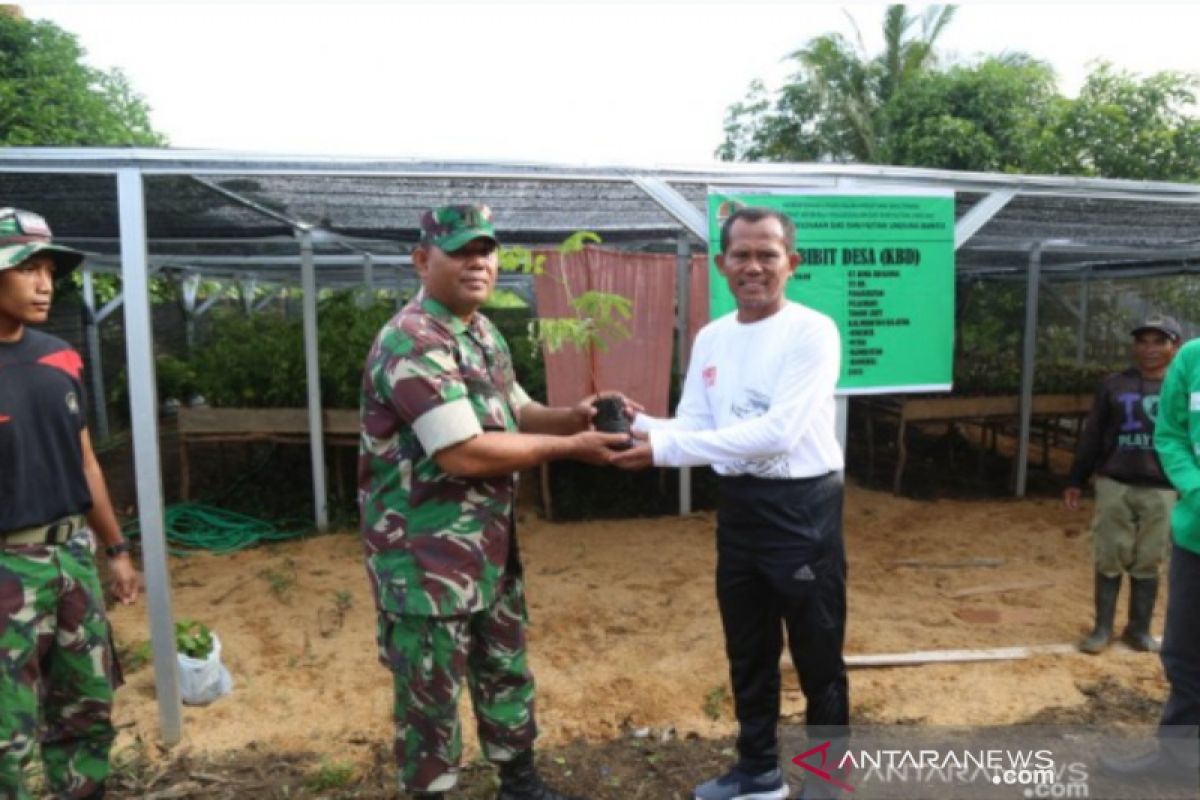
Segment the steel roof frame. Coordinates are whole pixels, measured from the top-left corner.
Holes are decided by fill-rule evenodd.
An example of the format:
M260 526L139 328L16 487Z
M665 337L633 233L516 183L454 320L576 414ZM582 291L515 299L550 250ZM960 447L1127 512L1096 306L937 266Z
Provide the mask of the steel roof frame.
M315 371L315 299L318 266L331 256L314 252L315 237L322 231L314 221L292 219L205 180L206 176L259 176L451 178L577 182L634 183L670 213L684 230L706 239L695 207L672 186L854 187L936 187L986 195L965 217L955 244L962 247L1006 204L1019 195L1043 195L1200 206L1200 187L1185 184L1048 176L1022 176L865 165L712 164L699 167L568 166L542 163L284 155L211 151L96 148L10 148L0 151L0 173L113 175L116 180L120 230L118 239L88 239L88 243L117 245L124 287L135 465L162 735L167 744L178 742L182 732L165 542L148 287L150 272L169 263L198 268L203 256L149 255L144 178L174 174L190 177L230 199L293 228L298 254L284 260L298 265L305 296L304 313L314 487L323 484L319 396ZM1095 269L1101 253L1150 261L1167 257L1191 258L1200 253L1175 247L1170 257L1152 247L1071 249L1072 243L1046 240L1018 244L1009 239L1009 249L1028 250L1028 296L1021 429L1027 447L1029 396L1032 390L1032 328L1036 323L1039 276L1058 272L1057 266L1043 266L1043 257L1060 246L1089 257L1087 269ZM372 254L365 268L389 263L387 255ZM325 523L323 495L315 500L318 525ZM346 237L341 244L355 250L363 245L355 237ZM111 266L114 257L96 253L96 261ZM269 262L243 259L266 272ZM987 238L979 242L981 252L990 247Z

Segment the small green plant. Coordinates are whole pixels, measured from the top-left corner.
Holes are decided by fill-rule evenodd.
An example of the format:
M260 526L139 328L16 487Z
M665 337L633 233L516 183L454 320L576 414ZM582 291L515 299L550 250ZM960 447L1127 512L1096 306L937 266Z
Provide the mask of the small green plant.
M335 761L322 761L320 767L306 777L305 782L306 787L315 792L322 792L346 787L355 779L355 769L353 765Z
M600 236L590 231L578 231L566 239L558 248L559 274L555 279L562 285L573 313L571 317L534 319L529 322L529 334L531 339L544 345L549 352L553 353L569 345L584 353L590 353L596 350L607 351L611 344L629 337L631 332L626 323L632 316L632 301L624 295L588 290L576 296L565 262L566 257L582 251L589 244L601 242ZM511 247L501 250L500 269L538 275L545 274L545 256L521 247ZM597 391L593 358L590 392Z
M268 583L268 591L282 603L286 604L290 603L292 591L296 581L296 571L294 559L285 558L280 567L269 567L261 570L256 574Z
M344 626L346 613L353 607L353 596L348 590L338 590L334 593L332 606L318 608L318 625L320 634L324 637L330 637Z
M314 667L319 665L320 661L313 650L311 640L307 631L304 631L303 646L301 653L297 655L293 655L289 657L287 664L290 669Z
M152 654L151 644L148 640L133 644L121 644L117 646L117 655L123 671L128 674L135 672L143 668L151 660Z
M723 685L713 687L706 693L703 707L703 711L707 717L715 721L721 717L723 708L728 698L728 693L727 688Z
M191 658L202 660L207 659L212 652L213 646L213 635L211 631L205 624L188 619L180 619L175 624L176 646L178 652Z

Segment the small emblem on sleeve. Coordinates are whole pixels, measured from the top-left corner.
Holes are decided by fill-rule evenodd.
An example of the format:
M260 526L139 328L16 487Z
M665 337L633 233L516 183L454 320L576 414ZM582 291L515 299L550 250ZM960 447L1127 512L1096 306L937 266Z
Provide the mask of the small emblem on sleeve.
M71 414L75 415L79 415L79 406L77 397L74 392L68 392L65 397L65 400L67 407Z
M702 373L703 382L706 387L710 388L715 386L717 375L717 370L716 365L705 367Z

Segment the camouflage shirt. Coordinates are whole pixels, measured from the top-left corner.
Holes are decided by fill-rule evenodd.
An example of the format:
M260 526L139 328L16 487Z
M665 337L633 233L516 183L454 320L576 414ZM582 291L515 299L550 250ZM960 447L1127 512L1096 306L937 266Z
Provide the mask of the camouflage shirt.
M432 298L411 301L385 325L376 338L365 365L361 399L361 428L358 476L360 515L368 568L379 610L395 614L449 616L476 612L492 604L509 555L515 476L471 479L452 476L441 469L432 455L486 431L517 431L517 410L530 401L515 379L508 345L493 324L478 312L466 324Z

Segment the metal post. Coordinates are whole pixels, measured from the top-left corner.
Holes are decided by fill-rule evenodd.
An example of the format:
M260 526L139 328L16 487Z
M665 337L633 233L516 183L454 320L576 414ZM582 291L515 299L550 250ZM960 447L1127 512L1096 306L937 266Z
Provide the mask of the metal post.
M689 328L690 314L690 293L691 277L690 273L691 251L686 232L681 231L676 237L677 254L677 347L680 375L686 375L690 354ZM691 468L684 467L679 470L679 513L682 517L692 512L692 499Z
M359 306L363 308L368 308L374 302L375 289L373 255L366 252L363 256L363 291L359 299Z
M238 280L239 291L245 316L251 316L254 311L253 305L254 301L254 295L258 285L258 276L254 272L240 276Z
M1089 316L1090 286L1089 280L1091 271L1090 267L1083 272L1080 288L1079 309L1079 322L1076 349L1076 358L1077 364L1082 365L1086 358L1087 344L1087 336Z
M1028 467L1029 441L1031 429L1037 322L1040 281L1040 271L1043 242L1037 242L1031 249L1027 274L1027 289L1023 343L1021 387L1019 412L1020 418L1016 471L1015 497L1025 497Z
M185 319L185 329L186 349L188 357L192 357L195 346L196 318L196 306L200 281L200 274L192 272L180 279L181 301Z
M138 169L124 168L117 172L122 272L125 301L126 344L138 509L157 696L162 739L170 747L182 739L182 723L174 629L167 561L159 446L155 372L148 284L146 222L142 175Z
M318 355L317 316L317 291L312 237L310 229L301 229L296 232L300 240L301 256L302 299L308 410L313 483L314 521L320 531L328 530L328 503L325 478L322 409Z
M838 442L844 454L846 452L848 431L848 406L849 398L844 395L835 395L835 430Z
M85 332L92 389L96 434L99 441L106 441L110 435L102 361L94 286L94 276L91 268L86 265L82 269L83 291L83 299L86 311L85 322Z

